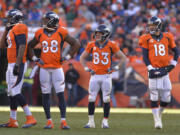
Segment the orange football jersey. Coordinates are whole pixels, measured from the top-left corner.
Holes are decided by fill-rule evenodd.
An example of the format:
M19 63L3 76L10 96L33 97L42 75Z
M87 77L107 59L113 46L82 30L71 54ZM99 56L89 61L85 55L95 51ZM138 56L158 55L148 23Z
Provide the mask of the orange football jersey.
M117 44L113 41L107 41L104 45L100 46L99 46L97 42L93 41L88 43L86 48L85 51L91 54L92 54L92 70L95 71L96 74L107 74L108 68L110 68L112 60L112 56L113 54L118 52L120 50Z
M172 34L167 32L162 34L162 38L158 41L153 38L152 37L150 34L146 34L141 36L139 39L139 45L144 48L148 49L149 57L150 62L153 67L158 67L156 68L164 67L168 65L170 60L169 57L169 48L173 48L176 47L176 46L173 35Z
M28 29L26 25L21 23L19 23L15 25L9 32L7 36L7 41L8 45L7 50L7 55L8 63L14 63L16 62L16 58L18 54L18 47L16 41L16 36L23 34L27 35L26 36L26 47L23 58L23 63L26 62L27 48L28 31Z
M53 34L49 35L47 34L49 33L45 33L43 28L40 29L36 31L35 36L36 40L40 42L41 46L41 59L43 60L44 64L44 65L40 67L47 68L58 68L62 67L61 63L60 62L62 48L64 43L64 39L65 39L68 33L68 32L65 28L61 27L59 27Z

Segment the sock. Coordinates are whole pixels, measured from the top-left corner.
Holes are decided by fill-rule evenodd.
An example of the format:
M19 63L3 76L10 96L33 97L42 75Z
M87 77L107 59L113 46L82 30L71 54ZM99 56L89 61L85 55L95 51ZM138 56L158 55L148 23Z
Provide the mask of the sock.
M17 114L17 110L10 110L10 118L14 119L14 120L18 119L16 118Z
M13 96L8 97L10 98L10 118L14 119L15 120L16 120L17 112L18 103L16 98L17 97Z
M155 122L160 120L159 113L159 108L152 108L152 112L154 119Z
M89 119L89 121L94 121L94 115L88 115Z
M94 115L95 107L95 103L93 102L89 102L88 107L88 115Z
M61 118L61 120L64 118L66 118L66 105L64 97L64 92L61 92L57 93L57 96L59 100L59 106Z
M32 114L30 110L28 105L25 105L23 108L24 112L26 116L31 116Z
M60 123L61 122L65 120L67 119L65 118L61 118L61 119Z
M104 108L104 118L108 119L107 118L109 117L110 107L110 103L108 102L109 103L104 103L103 110Z
M47 119L51 119L50 108L50 94L42 94L42 104L45 112L46 118Z

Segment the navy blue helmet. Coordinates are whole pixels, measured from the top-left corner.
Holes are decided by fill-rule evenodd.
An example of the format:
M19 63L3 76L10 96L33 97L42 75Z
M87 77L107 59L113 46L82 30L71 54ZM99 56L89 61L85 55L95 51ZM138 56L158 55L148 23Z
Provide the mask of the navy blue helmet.
M155 16L153 16L153 18L152 16L148 22L147 30L150 34L154 35L156 32L161 31L162 27L162 20L159 18Z
M23 14L20 10L16 9L11 9L13 10L9 10L6 15L7 23L10 23L8 24L13 25L19 22L20 21L22 21L24 17Z
M96 34L99 33L103 34L102 35L100 40L103 41L107 40L109 37L111 32L109 27L108 27L104 24L99 25L97 28L96 28L94 37L96 38Z
M43 19L43 26L50 29L54 29L58 27L59 25L59 16L55 13L51 11L46 13L45 13L42 19Z

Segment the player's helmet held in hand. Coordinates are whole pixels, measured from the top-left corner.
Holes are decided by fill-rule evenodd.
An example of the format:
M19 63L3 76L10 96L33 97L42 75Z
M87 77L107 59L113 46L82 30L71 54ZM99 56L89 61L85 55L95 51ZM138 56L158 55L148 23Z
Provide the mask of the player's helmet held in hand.
M12 9L8 11L6 15L6 17L8 25L13 25L17 23L18 23L23 20L24 17L22 12L20 10L16 9Z
M56 29L59 25L59 16L55 13L51 11L46 13L45 13L42 19L43 19L43 27L50 29L53 29L51 30Z
M104 24L102 24L98 26L95 31L94 36L94 38L98 41L102 41L100 42L107 40L109 37L111 32L109 27L108 27ZM98 34L101 33L100 35Z
M156 32L161 31L162 27L162 20L159 18L155 16L154 16L150 18L148 22L147 29L148 32L152 35L154 35Z

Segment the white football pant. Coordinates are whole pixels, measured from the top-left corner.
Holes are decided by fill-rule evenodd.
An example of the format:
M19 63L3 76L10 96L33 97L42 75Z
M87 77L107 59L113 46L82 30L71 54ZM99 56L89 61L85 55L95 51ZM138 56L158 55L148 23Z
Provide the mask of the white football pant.
M100 89L102 90L103 100L104 103L110 102L110 96L112 88L112 78L111 74L106 74L102 75L91 75L90 81L89 84L89 102L95 102L97 95Z
M13 73L13 69L15 65L15 63L8 63L8 65L6 73L6 81L7 85L8 89L7 87L7 92L8 96L14 96L21 93L21 91L23 83L24 77L24 73L26 72L27 68L27 63L24 63L20 64L20 71L18 76L14 76Z
M56 93L63 92L65 88L64 75L63 69L61 68L51 69L53 68L40 68L40 80L42 93L45 94L51 93L51 91L52 85L53 85L56 92Z
M169 77L169 75L168 75L158 78L153 79L149 79L149 84L150 96L150 100L154 101L158 101L159 97L161 101L166 102L170 102L171 98L171 90L172 88L171 83Z

